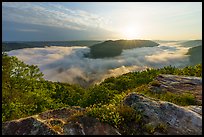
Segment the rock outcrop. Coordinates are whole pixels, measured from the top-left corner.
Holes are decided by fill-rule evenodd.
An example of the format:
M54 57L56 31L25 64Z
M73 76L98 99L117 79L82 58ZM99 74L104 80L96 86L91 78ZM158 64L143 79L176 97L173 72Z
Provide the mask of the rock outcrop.
M143 96L145 95L141 95L134 93L130 93L124 100L124 104L125 104L132 107L136 110L142 112L144 116L143 117L146 124L147 125L151 125L155 127L160 124L162 124L166 126L166 133L161 132L161 133L157 131L153 134L157 134L178 135L201 135L202 133L202 115L185 107L182 107L169 102L161 101L151 98Z
M37 119L33 117L29 117L27 118L21 119L8 122L4 123L3 122L2 129L2 135L58 135L56 134L58 133L53 130L47 125Z
M47 111L43 113L29 117L17 120L15 120L3 123L2 128L2 134L5 135L120 135L120 133L114 128L107 124L99 122L99 120L95 118L81 115L82 116L74 117L73 115L78 113L79 115L84 110L83 108L73 107L71 108L66 108L49 111Z
M202 78L190 76L186 76L170 75L162 74L160 75L154 79L153 83L155 83L150 86L150 90L153 92L170 92L179 94L184 93L189 93L195 96L196 100L198 104L202 105Z

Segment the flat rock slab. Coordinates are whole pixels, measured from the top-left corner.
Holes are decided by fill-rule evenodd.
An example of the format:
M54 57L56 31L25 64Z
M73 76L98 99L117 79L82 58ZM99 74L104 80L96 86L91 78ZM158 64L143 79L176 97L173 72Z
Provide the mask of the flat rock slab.
M23 119L15 120L3 123L2 126L2 135L57 135L57 133L48 126L42 122L38 120L33 117L28 117Z
M33 116L21 119L10 121L3 123L2 128L2 134L5 135L120 135L120 133L113 127L107 124L103 123L102 123L97 119L92 117L84 116L80 116L76 118L70 119L72 115L76 113L85 110L82 108L76 107L72 107L70 108L65 108L47 111Z
M151 85L150 88L153 92L155 91L166 92L166 91L179 94L184 93L188 93L193 94L196 98L197 102L202 105L202 78L200 77L186 76L170 75L162 74L158 76L152 81L158 83L155 85Z

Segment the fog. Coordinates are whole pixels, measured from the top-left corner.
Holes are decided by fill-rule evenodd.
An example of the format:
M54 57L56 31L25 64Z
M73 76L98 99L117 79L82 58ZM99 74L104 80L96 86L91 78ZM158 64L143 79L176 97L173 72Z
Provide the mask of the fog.
M163 43L156 47L147 47L139 48L124 50L121 55L113 58L108 58L96 59L86 58L82 55L91 51L88 47L60 47L54 46L43 48L28 48L10 51L8 55L17 57L21 60L28 64L32 64L37 65L44 74L44 78L51 81L55 81L80 84L85 87L89 86L91 84L99 83L108 77L115 76L134 71L139 71L143 70L147 68L158 68L170 65L178 67L183 67L189 64L189 59L188 55L184 55L187 53L188 49L187 47L182 47L176 43Z

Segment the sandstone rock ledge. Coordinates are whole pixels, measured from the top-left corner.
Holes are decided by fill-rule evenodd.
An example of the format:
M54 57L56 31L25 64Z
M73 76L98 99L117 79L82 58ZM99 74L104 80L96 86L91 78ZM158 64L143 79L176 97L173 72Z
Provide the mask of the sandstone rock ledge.
M148 125L149 124L150 124L154 126L161 124L161 123L167 126L167 132L165 133L154 133L157 134L178 135L201 135L202 133L202 113L191 110L197 108L196 105L194 108L193 106L187 107L182 107L169 102L164 101L160 101L152 98L146 97L144 95L140 95L135 93L130 93L124 100L124 104L125 104L134 108L135 110L140 111L144 114L144 119ZM203 107L199 106L200 110L201 109Z
M83 111L83 109L81 108L71 107L73 108L66 108L49 111L44 112L33 116L17 120L10 121L3 123L2 128L2 135L120 135L120 134L116 129L109 125L104 123L99 122L96 118L84 116L79 117L77 120L73 118L74 119L70 119L71 115L77 112L78 111Z
M188 76L170 75L164 74L160 74L160 75L156 77L153 81L155 83L156 81L156 84L150 86L150 90L153 92L170 92L178 94L185 93L189 93L195 96L197 102L202 105L202 78L200 77Z

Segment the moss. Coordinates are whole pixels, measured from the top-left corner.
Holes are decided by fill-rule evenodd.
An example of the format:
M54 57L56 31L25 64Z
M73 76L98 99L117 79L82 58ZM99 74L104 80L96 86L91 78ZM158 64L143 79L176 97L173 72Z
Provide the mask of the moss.
M63 125L63 121L59 119L53 119L49 121L50 125L54 126L59 125Z
M150 83L151 85L156 87L160 87L161 83L160 85L159 81L155 80Z
M56 125L52 127L53 130L61 134L63 133L63 130L61 126Z
M145 123L144 128L148 133L153 134L155 132L155 128L156 128L153 124L149 123L147 124L146 125Z
M60 134L64 133L63 132L63 128L62 128L65 122L60 119L52 119L52 118L48 121L48 125L51 126L49 127Z
M145 131L150 134L154 134L156 132L163 133L167 133L167 125L163 123L158 123L160 124L155 125L151 123L146 123L148 124L144 124L143 127L144 131Z
M79 119L77 118L83 116L87 113L84 111L80 111L78 110L70 116L68 117L67 122L67 123L71 121L77 122L76 121Z
M163 123L159 123L156 127L155 129L160 132L163 133L167 133L167 125Z

